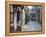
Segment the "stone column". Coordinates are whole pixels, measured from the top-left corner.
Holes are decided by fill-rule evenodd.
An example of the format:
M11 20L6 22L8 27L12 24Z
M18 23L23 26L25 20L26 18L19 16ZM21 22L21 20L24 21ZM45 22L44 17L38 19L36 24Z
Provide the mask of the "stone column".
M17 12L15 12L14 15L14 28L16 32L17 26Z
M22 20L22 25L25 25L25 12L23 8L23 13L22 17L23 15Z

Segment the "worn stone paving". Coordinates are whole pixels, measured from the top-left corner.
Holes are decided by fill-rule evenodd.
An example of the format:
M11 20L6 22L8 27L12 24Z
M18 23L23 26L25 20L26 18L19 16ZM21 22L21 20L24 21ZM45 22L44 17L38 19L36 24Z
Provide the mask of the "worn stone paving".
M41 29L41 25L37 22L33 21L29 21L26 25L22 25L22 31L40 31Z

